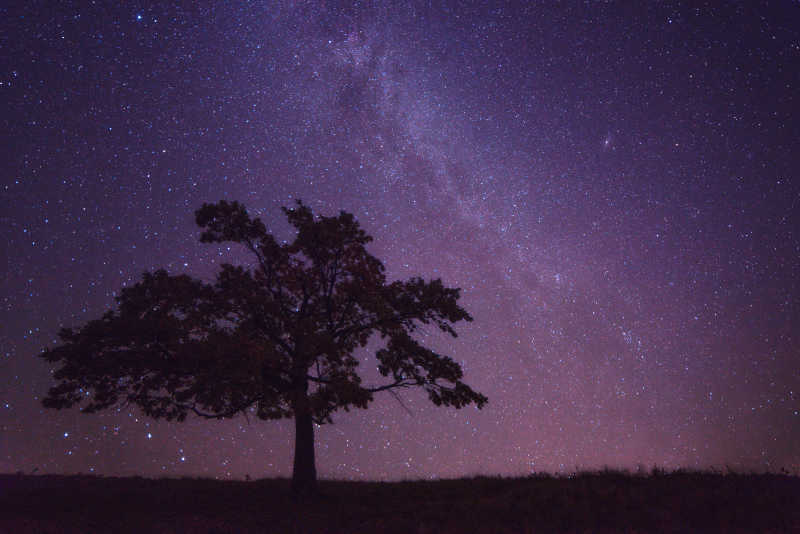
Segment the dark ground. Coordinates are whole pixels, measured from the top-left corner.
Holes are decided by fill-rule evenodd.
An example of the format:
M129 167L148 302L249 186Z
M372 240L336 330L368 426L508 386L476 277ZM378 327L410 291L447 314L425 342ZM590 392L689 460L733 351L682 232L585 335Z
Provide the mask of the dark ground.
M510 479L485 477L441 481L375 482L322 481L323 496L309 503L292 500L287 480L228 481L185 479L108 478L88 476L54 476L0 475L0 533L76 533L80 532L227 533L262 532L366 533L373 532L418 533L492 532L497 533L582 532L800 532L800 477L775 474L728 474L705 472L657 472L643 477L609 470L557 478L544 475Z

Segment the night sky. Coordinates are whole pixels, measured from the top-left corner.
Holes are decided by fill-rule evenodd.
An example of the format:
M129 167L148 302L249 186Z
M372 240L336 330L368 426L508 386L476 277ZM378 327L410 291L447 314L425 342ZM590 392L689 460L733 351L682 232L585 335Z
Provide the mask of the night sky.
M426 332L427 343L462 363L467 383L490 398L484 410L437 408L419 390L378 397L369 409L334 415L334 424L317 428L317 464L321 477L376 479L447 477L618 467L800 469L800 39L800 3L791 1L737 2L722 8L666 2L409 3L255 2L236 0L227 3L31 2L0 8L0 89L3 169L0 208L3 262L0 321L0 472L93 473L108 475L255 477L290 475L294 425L248 419L170 423L148 420L129 407L93 415L45 410L39 402L52 382L48 365L36 356L63 326L81 326L113 305L115 293L157 267L210 280L221 263L249 261L240 248L200 244L193 213L204 201L240 200L280 238L292 238L280 207L301 199L321 215L350 211L375 239L369 250L385 263L390 280L423 275L463 289L461 303L476 321L458 324L457 340ZM373 356L363 352L365 380L375 378Z

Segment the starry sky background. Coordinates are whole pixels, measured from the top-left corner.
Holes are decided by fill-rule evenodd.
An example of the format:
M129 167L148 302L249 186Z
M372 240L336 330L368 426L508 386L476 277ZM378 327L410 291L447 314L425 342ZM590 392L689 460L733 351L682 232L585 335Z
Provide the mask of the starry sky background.
M39 401L51 384L48 365L35 357L62 326L80 326L113 305L116 291L158 266L210 279L221 262L248 261L240 249L199 244L193 213L204 201L241 200L278 235L291 238L279 207L301 198L320 215L351 211L375 240L370 247L393 279L419 275L463 288L461 304L475 317L454 341L430 334L426 342L461 361L468 383L491 399L485 410L436 408L419 392L402 392L403 407L390 396L379 397L369 410L336 415L333 424L317 429L317 466L322 477L384 479L527 473L603 467L721 467L800 470L800 285L800 15L797 1L737 2L723 8L668 2L407 3L255 2L236 0L227 3L27 2L0 8L0 90L3 164L0 209L3 263L0 320L0 472L95 473L110 475L254 477L290 475L293 438L291 421L156 422L127 409L95 415L44 410Z

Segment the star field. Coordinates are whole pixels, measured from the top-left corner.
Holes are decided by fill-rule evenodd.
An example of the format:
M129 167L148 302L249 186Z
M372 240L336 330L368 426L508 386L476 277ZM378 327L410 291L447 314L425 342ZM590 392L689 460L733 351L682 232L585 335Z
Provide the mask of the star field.
M248 260L235 246L200 245L193 213L204 201L240 200L284 240L291 236L279 208L301 198L318 214L351 211L374 240L369 249L385 263L390 278L434 277L463 290L461 303L475 319L454 340L423 331L426 343L461 362L467 383L490 398L485 409L437 409L418 391L378 397L369 409L334 415L334 424L317 428L317 467L322 477L386 479L565 471L581 468L646 466L800 470L800 283L800 100L800 5L789 1L695 8L678 2L484 3L230 2L223 6L202 2L109 5L69 2L0 8L0 93L4 167L0 205L3 257L0 328L0 471L235 477L289 476L294 432L291 423L250 420L164 422L149 420L130 407L94 415L44 410L39 401L52 383L48 366L36 357L62 326L81 326L111 307L118 290L156 267L209 279L221 263ZM365 382L379 378L369 352L362 353Z

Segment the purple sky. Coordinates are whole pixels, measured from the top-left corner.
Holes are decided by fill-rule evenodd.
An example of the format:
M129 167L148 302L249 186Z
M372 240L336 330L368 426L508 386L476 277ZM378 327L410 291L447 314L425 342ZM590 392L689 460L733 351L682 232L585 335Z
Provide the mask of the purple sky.
M510 475L608 466L723 467L800 470L800 116L800 3L787 1L693 8L676 2L496 3L481 7L453 2L353 5L332 2L234 2L185 5L69 2L25 2L23 8L0 8L0 88L3 166L0 211L4 262L0 335L0 472L233 476L287 476L291 469L293 428L290 422L233 421L158 423L127 409L95 415L44 410L38 401L52 383L47 364L35 357L62 326L81 326L113 305L115 292L158 266L208 279L221 263L248 260L239 249L200 244L192 212L204 202L239 199L281 236L290 237L280 207L301 198L320 215L351 211L375 240L369 249L384 262L391 278L436 277L463 289L461 303L476 318L453 340L431 335L428 342L463 364L467 382L491 400L484 410L435 408L420 392L401 392L405 408L387 394L367 409L334 416L334 424L317 429L317 466L322 477L380 479L463 476L478 473ZM365 377L375 376L373 358L364 352Z

